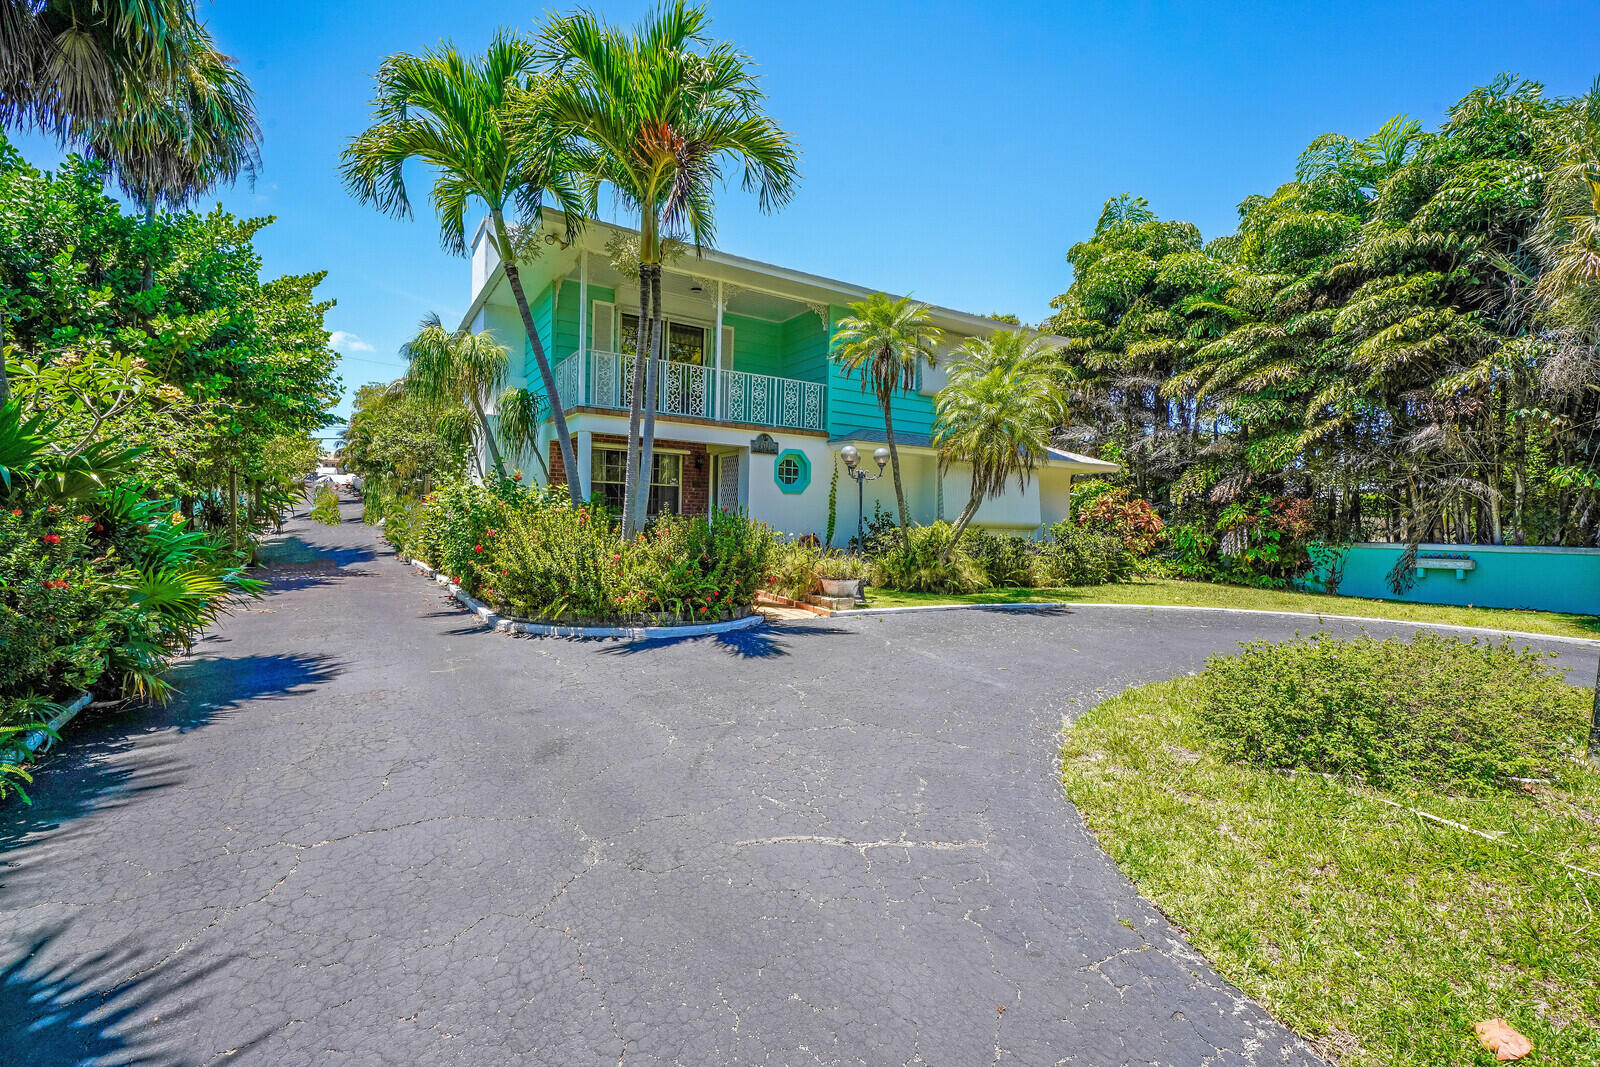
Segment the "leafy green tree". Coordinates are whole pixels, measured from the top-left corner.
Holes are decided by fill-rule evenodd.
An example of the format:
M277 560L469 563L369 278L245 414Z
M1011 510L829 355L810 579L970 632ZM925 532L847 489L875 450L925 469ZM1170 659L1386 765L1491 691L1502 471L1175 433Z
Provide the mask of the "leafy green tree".
M230 473L247 484L273 478L265 456L273 441L319 431L338 396L337 355L328 348L323 316L331 304L314 298L321 273L264 280L252 239L271 219L241 220L222 211L165 213L148 223L129 216L104 191L105 167L72 156L51 174L28 166L8 143L0 143L0 289L8 314L7 342L11 360L41 397L91 396L88 374L116 374L128 381L135 366L151 380L132 405L105 411L96 434L146 448L139 467L152 492L201 504L226 491ZM58 407L64 435L86 433L90 424L89 407ZM205 505L226 513L225 502Z
M652 468L656 386L664 325L660 294L663 253L667 239L689 237L699 249L715 239L715 193L727 164L742 166L744 188L756 191L763 211L786 204L798 181L798 156L790 136L762 111L764 100L747 58L727 43L713 43L705 33L709 20L705 7L674 0L657 8L631 34L609 26L589 11L550 19L539 43L555 74L536 91L523 94L519 108L525 127L548 131L571 146L572 158L583 175L591 210L601 187L607 184L640 219L639 268L640 336L631 391L623 527L631 536L648 505L649 479L639 474Z
M1058 354L1049 343L1020 331L997 331L989 337L970 340L954 357L947 384L937 393L934 441L942 471L957 463L968 465L971 473L971 490L948 545L941 552L941 561L948 559L983 500L999 496L1013 479L1024 488L1038 465L1046 460L1057 429L1064 421L1066 410L1056 379Z
M529 347L547 397L558 397L552 366L534 322L518 264L540 250L530 236L538 227L547 197L563 210L569 235L582 223L585 214L573 163L565 154L563 141L540 130L533 103L550 87L540 75L534 48L526 38L501 30L481 57L469 60L448 43L418 55L400 52L385 59L377 74L373 125L350 142L343 155L342 172L347 186L358 199L394 216L409 218L413 213L403 171L408 161L421 161L439 174L430 194L440 219L442 246L458 255L467 255L465 211L479 201L489 210L491 240L520 313ZM581 496L576 453L560 402L549 407L573 500ZM516 133L510 128L510 102L521 95L521 128ZM497 452L491 433L487 447Z
M909 296L895 299L881 293L848 305L851 314L839 320L835 327L831 356L847 374L860 376L862 391L872 391L883 414L901 527L910 527L910 519L904 493L893 426L892 402L897 391L915 389L919 369L924 363L933 367L941 332L932 324L928 306L913 301Z
M404 379L388 384L367 384L357 390L341 450L347 469L362 476L369 486L411 500L427 494L435 484L461 473L466 468L468 447L458 429L467 413L457 403L435 400L411 388Z

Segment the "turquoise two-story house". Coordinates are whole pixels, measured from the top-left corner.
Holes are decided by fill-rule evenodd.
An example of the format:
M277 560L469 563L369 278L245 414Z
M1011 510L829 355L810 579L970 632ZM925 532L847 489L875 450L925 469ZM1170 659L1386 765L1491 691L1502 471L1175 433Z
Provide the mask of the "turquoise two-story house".
M875 290L721 252L688 253L664 266L662 288L667 346L656 397L657 417L651 510L693 514L740 507L783 532L824 536L828 523L830 484L839 466L834 542L842 544L856 530L858 492L839 457L842 447L854 444L869 475L878 473L871 455L887 441L875 396L829 358L836 322L849 313L844 305L871 295ZM636 236L633 230L593 221L568 242L560 216L548 212L533 255L520 268L536 327L554 367L559 396L574 437L583 488L620 504L639 287L614 261ZM932 442L935 395L947 377L944 364L966 339L1008 327L992 319L935 306L932 319L945 335L939 366L923 369L917 388L896 394L892 409L903 484L914 521L954 518L969 496L970 476L959 466L940 472ZM974 521L987 528L1034 534L1067 515L1070 482L1076 475L1112 473L1117 465L1054 449L1031 483L983 504ZM511 348L510 383L543 394L543 385L497 256L480 226L472 250L472 301L462 325L475 331L488 330ZM864 509L870 519L876 503L894 511L893 480L887 476L866 482ZM538 444L555 483L566 480L550 420L545 421ZM528 477L542 481L542 467L530 456L506 457Z

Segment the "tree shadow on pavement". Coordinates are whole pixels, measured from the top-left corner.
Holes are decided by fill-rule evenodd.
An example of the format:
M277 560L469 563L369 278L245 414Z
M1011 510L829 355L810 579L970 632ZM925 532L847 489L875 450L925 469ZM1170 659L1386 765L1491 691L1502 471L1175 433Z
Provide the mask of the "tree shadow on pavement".
M89 709L66 725L54 750L33 767L32 806L10 801L0 807L0 858L34 835L55 831L92 812L124 806L143 796L181 782L185 765L171 755L172 749L139 748L139 737L174 730L181 734L200 729L249 702L278 699L327 683L337 675L343 664L327 656L302 654L196 658L184 662L168 676L179 692L168 704L143 704L121 709Z
M776 658L788 655L787 639L845 635L853 631L837 626L818 623L768 623L763 626L709 635L631 639L601 649L602 654L628 656L651 652L685 644L711 642L730 655L746 659ZM606 639L570 638L579 641Z
M62 924L38 932L28 944L15 937L5 945L6 960L0 966L0 1031L6 1035L4 1061L8 1067L55 1067L66 1064L172 1067L199 1062L179 1037L179 1030L199 1003L195 1000L179 1001L180 994L233 962L227 958L178 971L166 963L147 964L153 954L126 936L110 948L75 957L59 944L67 930Z

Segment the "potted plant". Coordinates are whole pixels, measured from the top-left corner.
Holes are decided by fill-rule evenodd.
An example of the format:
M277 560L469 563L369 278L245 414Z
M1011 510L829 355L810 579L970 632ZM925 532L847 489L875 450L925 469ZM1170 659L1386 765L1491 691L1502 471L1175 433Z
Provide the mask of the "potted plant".
M865 579L869 569L867 561L857 556L846 554L828 554L820 558L815 565L815 571L824 595L829 597L862 599Z

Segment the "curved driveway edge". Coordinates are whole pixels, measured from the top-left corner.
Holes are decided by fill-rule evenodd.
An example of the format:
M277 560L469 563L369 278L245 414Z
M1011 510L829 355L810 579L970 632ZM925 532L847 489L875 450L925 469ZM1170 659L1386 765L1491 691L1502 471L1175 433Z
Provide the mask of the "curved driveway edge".
M270 555L274 592L230 617L176 674L183 695L170 706L119 716L88 710L61 751L40 765L33 806L0 810L0 1027L29 1037L8 1047L8 1066L84 1062L206 1063L651 1064L1316 1064L1315 1054L1219 977L1095 846L1059 786L1060 724L1123 687L1186 672L1240 640L1293 633L1290 621L1209 613L950 613L813 620L690 639L522 644L478 639L490 629L400 568L359 523L324 529L297 519ZM1566 646L1559 661L1592 677L1595 652Z
M523 635L581 638L622 638L660 640L703 636L753 628L762 625L766 619L757 611L745 616L716 622L665 626L590 626L540 623L499 614L493 608L471 596L458 584L421 561L410 560L412 566L446 588L450 596L497 631L518 633Z
M1548 642L1600 649L1600 638L1586 638L1468 625L1388 619L1383 617L1200 605L1166 605L1065 601L1009 603L912 605L881 608L860 608L829 612L828 617L906 614L945 611L1014 611L1018 612L1093 609L1140 610L1155 612L1217 612L1290 618L1321 624L1326 621L1380 624L1384 627L1459 632L1537 642Z

